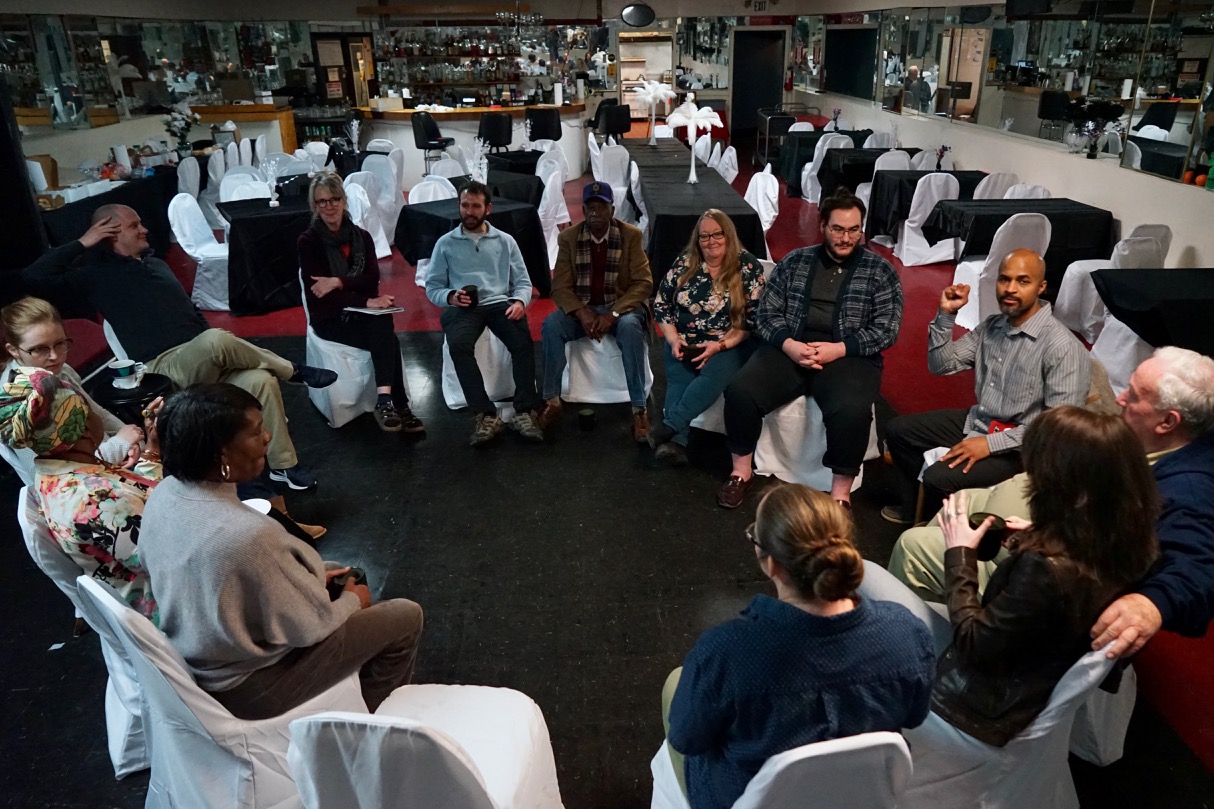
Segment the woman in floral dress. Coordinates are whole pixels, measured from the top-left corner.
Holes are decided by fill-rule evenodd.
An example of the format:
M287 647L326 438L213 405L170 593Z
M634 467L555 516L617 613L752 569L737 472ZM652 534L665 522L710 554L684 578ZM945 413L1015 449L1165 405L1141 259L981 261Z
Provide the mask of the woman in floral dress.
M662 422L650 430L649 439L658 459L677 465L686 463L685 449L691 422L713 404L748 357L743 347L753 327L754 310L762 291L764 278L760 261L741 246L732 220L720 210L708 209L699 220L686 248L660 284L654 305L655 319L670 348L665 358L667 388Z

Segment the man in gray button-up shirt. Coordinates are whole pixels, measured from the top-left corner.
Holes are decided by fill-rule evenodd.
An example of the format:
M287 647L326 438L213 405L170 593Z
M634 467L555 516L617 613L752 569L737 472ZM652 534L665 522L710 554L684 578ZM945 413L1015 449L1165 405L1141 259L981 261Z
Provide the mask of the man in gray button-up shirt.
M952 334L957 311L968 301L969 285L950 285L942 294L939 311L929 327L928 368L933 374L947 375L974 368L977 404L968 410L946 410L896 417L887 428L887 446L905 481L901 504L884 508L881 515L888 521L909 524L912 520L914 483L922 467L924 452L942 446L951 448L941 459L923 471L924 513L934 513L943 497L960 489L991 486L1021 471L1019 450L1027 424L1047 408L1065 404L1084 406L1089 391L1091 368L1088 353L1074 335L1053 317L1050 304L1039 299L1045 287L1043 258L1024 248L1009 254L1002 262L996 284L1000 313L987 318L973 331L954 341Z

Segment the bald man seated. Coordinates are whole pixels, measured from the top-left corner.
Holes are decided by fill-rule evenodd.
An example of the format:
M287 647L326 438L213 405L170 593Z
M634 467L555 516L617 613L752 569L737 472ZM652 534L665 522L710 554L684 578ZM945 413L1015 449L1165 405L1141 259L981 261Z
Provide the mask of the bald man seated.
M130 359L145 363L148 371L167 376L181 389L197 382L227 382L244 389L260 400L266 430L272 434L267 457L271 478L299 490L311 488L317 482L312 470L299 463L288 430L278 381L289 381L320 388L336 382L337 375L330 370L298 365L219 329L211 329L165 262L150 254L146 230L137 212L124 205L104 205L95 210L89 230L77 240L51 250L23 272L24 280L40 294L61 299L85 299L105 317Z
M1053 317L1051 305L1039 298L1046 288L1044 260L1032 251L1020 248L1007 255L1001 264L995 287L1000 313L987 318L971 332L953 340L956 314L969 299L969 285L952 285L943 290L937 314L929 326L928 369L934 375L948 375L974 369L976 405L968 409L943 410L895 417L888 425L886 443L894 464L899 471L899 502L884 508L880 515L889 522L911 525L915 509L916 483L922 469L925 514L935 513L945 496L962 489L992 486L1022 471L1019 449L1028 424L1047 408L1063 405L1084 406L1090 386L1091 365L1087 350L1069 330ZM940 460L923 469L924 453L941 446L949 449Z

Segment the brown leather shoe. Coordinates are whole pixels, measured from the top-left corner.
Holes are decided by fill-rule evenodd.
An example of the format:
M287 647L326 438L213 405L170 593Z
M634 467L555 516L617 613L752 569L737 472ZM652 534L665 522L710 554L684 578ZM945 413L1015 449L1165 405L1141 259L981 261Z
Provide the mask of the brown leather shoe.
M633 413L633 436L635 442L642 443L647 443L647 438L650 430L647 408L643 408Z
M545 401L536 414L535 421L537 425L541 430L546 431L553 424L560 420L563 414L563 403L559 396Z
M296 522L296 525L312 538L314 540L318 539L327 534L327 528L317 525L313 525Z
M731 475L718 491L717 496L718 505L727 509L734 509L741 505L745 498L745 494L754 479L753 474L750 479L743 479L736 475Z

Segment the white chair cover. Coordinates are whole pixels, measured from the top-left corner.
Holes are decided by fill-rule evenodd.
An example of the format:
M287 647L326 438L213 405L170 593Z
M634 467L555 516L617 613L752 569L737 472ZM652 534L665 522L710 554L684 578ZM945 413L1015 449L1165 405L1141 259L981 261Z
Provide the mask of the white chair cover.
M1107 314L1104 325L1091 350L1091 356L1102 363L1108 372L1109 382L1115 394L1119 395L1128 387L1129 379L1135 368L1152 355L1154 348L1143 340L1126 324L1111 314Z
M453 184L446 178L439 175L432 174L416 185L410 190L408 202L411 204L457 198L458 194Z
M228 262L228 244L219 244L207 223L196 200L188 194L178 194L169 202L168 215L171 228L182 250L197 263L191 299L203 311L229 311Z
M232 176L238 176L243 175L249 178L264 181L266 178L263 171L258 168L250 166L238 166L228 168L224 176L226 178Z
M463 176L468 173L460 162L445 154L443 157L431 164L430 171L427 176L434 176L448 178Z
M1101 689L1094 690L1080 706L1076 714L1070 736L1069 751L1082 759L1098 766L1107 766L1121 759L1124 753L1125 738L1136 701L1137 687L1137 677L1132 665L1127 667L1122 674L1117 693L1109 693Z
M630 223L636 223L637 215L627 198L631 159L625 147L616 145L602 147L599 162L601 176L595 178L612 186L617 218Z
M875 132L866 138L863 148L883 148L894 149L897 145L893 132Z
M936 263L953 260L954 254L954 239L944 239L934 245L929 244L924 236L922 228L932 210L939 201L957 199L959 195L959 181L951 174L933 173L920 178L917 183L908 218L901 226L898 242L894 250L896 256L907 266L912 266Z
M563 182L568 182L571 178L570 169L567 157L563 149L558 142L550 139L541 139L532 142L532 149L546 153L541 160L549 158L555 159L559 162L562 172ZM545 171L543 174L537 171L538 176L547 176Z
M254 152L255 164L259 166L268 153L268 149L267 136L263 134L257 137L254 142Z
M1067 327L1078 333L1090 344L1095 344L1103 329L1108 312L1093 283L1091 273L1104 268L1137 269L1159 268L1163 266L1164 250L1154 237L1132 237L1118 242L1110 259L1081 260L1071 263L1065 272L1054 307L1054 316Z
M854 148L854 143L849 136L838 134L832 134L821 137L815 147L814 157L811 162L805 165L802 171L802 197L807 202L816 203L820 201L821 187L818 177L818 172L825 157L827 150L833 148Z
M305 144L303 148L312 164L314 169L318 171L323 170L328 160L329 152L329 144L319 141L310 141Z
M887 152L878 156L874 166L874 176L878 171L895 170L909 170L910 162L909 156L904 150L892 149ZM863 201L866 211L865 221L867 216L867 210L870 204L873 182L860 183L855 192L856 196Z
M143 701L135 672L118 639L108 633L99 633L104 657L110 676L107 682L104 707L107 731L107 747L116 778L121 779L128 775L148 768L150 763L143 723ZM28 550L36 565L70 600L77 616L83 616L77 582L84 572L63 550L51 533L40 512L36 496L32 489L23 486L18 495L18 521Z
M1120 155L1123 150L1122 141L1119 133L1112 131L1104 131L1097 140L1097 152L1102 153L1106 152L1113 155Z
M475 355L483 377L486 391L491 401L497 403L499 411L504 413L509 406L508 400L513 396L515 389L512 373L512 361L508 350L502 341L486 329L475 343ZM467 403L450 357L447 341L444 336L442 355L442 386L444 401L450 410L464 409Z
M177 172L178 182L178 192L188 194L193 197L197 198L199 194L200 178L200 170L197 157L191 156L185 158L179 163Z
M554 162L549 165L549 171L544 180L544 190L539 210L539 215L545 238L550 268L554 267L558 256L558 243L559 225L571 221L564 195L564 188L560 167Z
M450 157L458 162L463 168L462 174L470 174L470 168L461 147L457 144L451 144L445 151L445 156Z
M770 757L734 804L732 809L894 809L912 771L911 754L902 735L891 732L873 732L801 746ZM667 742L663 744L650 764L654 782L652 809L688 809L689 805L676 779Z
M936 169L936 159L934 150L926 149L914 155L911 159L911 166L912 170L923 171L931 171Z
M750 180L744 199L759 214L765 235L772 226L779 212L779 184L777 179L771 172L770 162L762 172L755 173Z
M227 202L233 200L235 190L241 186L257 181L255 178L243 173L232 173L230 172L221 179L219 194L219 202ZM263 180L261 185L266 185Z
M715 168L718 172L727 183L732 183L739 173L739 168L737 154L735 147L729 145L722 153L720 164Z
M231 198L233 201L251 199L263 198L268 199L272 197L272 192L267 182L254 180L240 185L233 190Z
M208 177L206 189L198 194L198 203L206 219L207 223L212 230L222 230L226 228L226 221L220 214L216 206L218 201L222 179L225 173L225 158L222 150L217 150L211 153L207 161L207 171Z
M720 142L714 144L711 154L707 162L707 167L711 169L716 169L720 162L722 153L722 148Z
M311 157L305 149L301 148L297 148L292 155L296 158L294 159L305 161L311 163Z
M663 124L657 124L654 128L654 135L656 139L673 138L674 136L673 127Z
M582 338L566 344L567 365L561 383L562 398L567 402L604 404L631 402L618 343L612 335L605 335L601 341ZM653 383L653 376L647 353L645 359L645 391L647 397Z
M543 181L554 171L558 172L561 176L561 180L562 186L567 179L561 162L556 153L549 152L541 156L537 162L535 174Z
M366 712L356 674L287 713L269 720L251 721L238 720L195 683L178 653L152 623L123 603L107 585L82 575L76 582L85 618L99 634L107 633L118 639L137 675L147 709L143 714L151 755L151 776L145 806L150 808L227 806L248 809L264 806L287 808L302 806L286 760L289 725L294 719L327 710Z
M698 136L694 143L694 150L696 159L702 162L707 163L711 155L712 140L710 131Z
M971 287L968 302L957 312L956 324L971 331L988 317L999 312L995 286L1000 264L1007 255L1016 249L1028 249L1042 257L1048 249L1052 231L1048 218L1041 214L1024 213L1013 215L1000 226L992 240L991 251L988 255L970 259L957 264L953 280L953 284L966 284Z
M1046 707L1026 729L1001 749L982 743L945 722L933 712L920 727L903 731L913 753L914 772L898 805L904 809L973 809L1019 809L1024 806L1045 809L1078 809L1079 805L1066 758L1075 714L1103 680L1115 662L1106 658L1104 649L1087 653L1069 669L1056 686Z
M225 155L226 165L229 169L240 165L239 147L234 140L226 145L225 150Z
M1141 164L1142 156L1141 147L1132 141L1126 141L1124 151L1123 164L1135 169L1141 170Z
M392 140L383 138L376 138L368 141L364 151L373 152L377 152L387 154L391 152L394 148L398 148Z
M375 242L377 258L386 258L391 256L391 250L390 243L385 233L385 224L382 212L382 206L376 201L380 199L379 185L375 176L367 171L352 172L344 181L343 185L346 189L348 195L350 186L360 186L365 193L368 204L363 216L363 222L361 226L371 234Z
M277 169L276 176L279 177L302 174L313 174L316 170L314 164L309 160L299 159L288 155L288 159L277 164Z
M587 132L589 166L593 177L598 178L601 172L599 164L600 162L601 150L596 138L594 132Z
M1052 196L1050 191L1043 186L1039 185L1023 183L1018 183L1013 185L1005 192L1004 199L1048 199Z
M407 189L405 175L405 154L403 148L397 147L387 154L395 168L399 184L396 190L398 196L403 200L403 194Z
M803 131L810 132L815 131L815 128L813 124L808 122L796 121L789 128L789 132Z
M253 141L248 138L243 138L239 143L238 147L239 153L239 161L242 166L253 166Z
M1162 252L1162 260L1166 261L1172 241L1172 232L1169 226L1161 224L1143 224L1135 227L1129 234L1129 238L1150 237L1154 238L1159 242Z
M366 217L370 204L365 191L361 186L351 185L344 187L346 198L346 209L355 225L366 230Z
M992 173L980 181L974 192L974 199L1003 199L1009 190L1020 182L1017 175L1013 173Z
M1163 128L1153 125L1146 125L1136 132L1136 136L1159 141L1167 141L1169 136L1169 132Z
M379 196L375 202L379 205L386 235L390 244L394 242L395 228L400 209L404 206L404 197L399 190L400 184L395 165L389 156L376 153L367 155L362 164L362 170L371 173L376 177Z
M633 198L639 211L638 226L642 231L643 239L642 244L648 244L649 226L649 218L640 183L639 168L634 160L630 167L630 185Z

